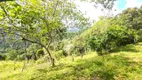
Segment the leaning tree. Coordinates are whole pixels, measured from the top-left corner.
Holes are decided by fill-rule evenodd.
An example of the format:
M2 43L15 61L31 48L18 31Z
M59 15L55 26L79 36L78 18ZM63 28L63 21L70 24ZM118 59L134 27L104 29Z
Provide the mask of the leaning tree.
M24 41L33 43L37 44L46 50L47 53L52 66L55 66L54 61L54 59L49 49L50 44L58 40L61 35L62 37L62 29L67 27L69 26L85 24L87 22L86 20L78 9L77 9L75 4L74 1L70 0L19 0L14 0L16 1L1 2L0 5L0 27L5 30L3 33L6 33L10 35L14 35L16 40L19 39L23 40ZM74 22L73 24L69 24L72 22Z

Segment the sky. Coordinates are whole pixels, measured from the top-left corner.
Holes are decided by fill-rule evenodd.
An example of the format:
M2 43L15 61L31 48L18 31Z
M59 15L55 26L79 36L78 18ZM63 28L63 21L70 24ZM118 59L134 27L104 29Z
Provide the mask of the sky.
M99 9L96 9L93 4L94 3L85 2L81 2L78 0L76 0L76 3L80 6L78 7L84 14L85 12L87 17L90 17L91 20L99 20L99 18L98 17L106 14ZM121 12L121 11L126 9L130 7L140 7L142 4L142 0L117 0L114 5L113 10L113 14L115 15Z

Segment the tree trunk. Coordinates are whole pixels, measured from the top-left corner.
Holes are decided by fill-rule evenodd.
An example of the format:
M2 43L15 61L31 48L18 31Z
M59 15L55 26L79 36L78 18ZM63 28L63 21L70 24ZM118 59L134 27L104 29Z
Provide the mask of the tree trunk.
M72 55L72 62L74 62L74 55L72 53L71 57Z
M47 52L49 56L50 62L52 67L55 67L55 61L53 57L52 57L50 52L48 48L44 47Z
M23 72L26 66L26 61L25 59L24 64L22 68L22 72Z
M51 64L52 67L56 66L55 65L54 57L53 59L51 55L51 54L48 48L44 45L43 44L36 41L30 40L31 39L26 39L26 38L22 36L22 40L26 41L37 44L43 47L43 49L44 47L47 52L48 53ZM49 46L49 45L48 44L48 46Z
M14 60L14 70L16 70L16 60Z
M84 54L82 52L81 57L82 59Z

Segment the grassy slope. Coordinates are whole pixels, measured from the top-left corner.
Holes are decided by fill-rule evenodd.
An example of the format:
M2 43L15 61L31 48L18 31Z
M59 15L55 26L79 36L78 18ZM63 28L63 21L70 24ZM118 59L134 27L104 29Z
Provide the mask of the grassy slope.
M141 80L142 78L142 43L137 43L139 44L132 45L128 45L119 49L117 49L117 52L114 52L110 55L105 56L101 57L102 56L97 56L95 52L91 52L87 54L82 58L78 57L75 57L75 61L73 62L71 61L71 57L63 58L59 61L57 62L56 60L56 64L57 66L53 68L47 67L47 63L36 64L31 62L26 65L26 70L25 68L23 72L21 72L22 67L24 62L16 62L16 64L14 68L14 62L12 61L1 61L0 64L0 80L58 80L56 79L63 80L115 80Z

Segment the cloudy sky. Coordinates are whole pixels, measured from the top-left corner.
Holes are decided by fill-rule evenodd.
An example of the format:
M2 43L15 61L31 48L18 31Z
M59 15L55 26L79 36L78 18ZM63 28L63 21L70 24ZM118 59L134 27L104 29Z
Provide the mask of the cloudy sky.
M104 12L103 12L99 9L94 8L94 7L93 3L83 2L79 2L79 0L76 0L76 2L80 7L79 8L82 12L86 13L88 17L90 17L91 20L98 20L98 16L104 15ZM117 14L121 12L121 11L127 8L132 7L140 7L142 4L142 0L118 0L115 2L114 9L113 7L114 12L112 13Z

